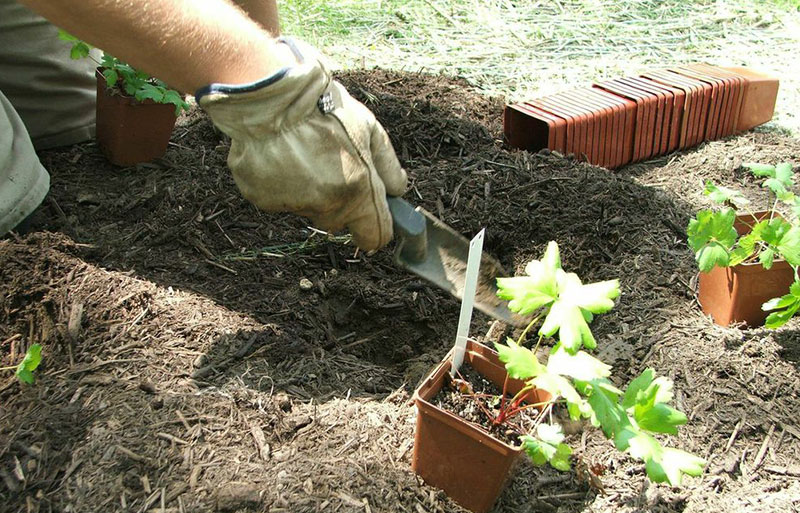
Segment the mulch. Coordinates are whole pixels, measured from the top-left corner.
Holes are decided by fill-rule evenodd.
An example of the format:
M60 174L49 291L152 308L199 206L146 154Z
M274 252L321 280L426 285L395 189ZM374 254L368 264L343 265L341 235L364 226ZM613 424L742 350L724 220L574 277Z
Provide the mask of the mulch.
M410 469L415 413L409 400L417 382L447 352L454 338L460 303L392 264L391 248L368 255L357 251L346 236L329 237L312 230L301 217L259 212L240 197L224 163L229 143L198 109L180 118L165 158L125 170L109 165L92 142L39 155L52 176L51 192L29 235L0 240L0 366L13 364L31 343L43 343L45 359L35 386L21 386L9 375L0 376L0 511L84 511L463 512L441 492L422 483ZM701 478L687 478L680 489L648 483L642 465L619 453L593 428L575 428L570 436L578 469L600 469L603 491L587 483L585 470L563 473L521 462L495 510L504 512L639 511L791 511L800 503L800 403L800 334L797 320L776 331L715 326L701 313L695 298L696 265L685 240L688 220L706 201L701 192L704 179L741 188L756 201L766 197L740 166L743 161L800 162L800 141L776 134L751 132L613 172L550 152L534 154L509 150L501 142L502 101L482 96L462 81L444 76L371 70L345 73L339 78L384 124L411 179L407 197L466 235L487 228L485 248L509 270L521 271L527 261L540 256L549 239L559 242L564 268L589 281L620 278L623 293L614 310L593 321L601 359L613 365L615 382L623 386L647 366L675 381L675 403L691 420L669 444L705 457L710 464ZM470 332L480 340L492 321L476 313Z

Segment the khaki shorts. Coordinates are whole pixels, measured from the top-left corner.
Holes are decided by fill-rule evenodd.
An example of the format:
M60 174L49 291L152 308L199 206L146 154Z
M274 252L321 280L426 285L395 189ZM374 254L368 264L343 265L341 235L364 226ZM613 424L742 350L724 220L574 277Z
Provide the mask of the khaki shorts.
M43 200L49 187L49 176L39 162L34 149L43 149L72 144L90 139L94 136L95 112L95 63L88 59L76 61L69 58L70 44L58 38L58 29L45 20L14 1L0 0L0 235L5 234L31 213Z

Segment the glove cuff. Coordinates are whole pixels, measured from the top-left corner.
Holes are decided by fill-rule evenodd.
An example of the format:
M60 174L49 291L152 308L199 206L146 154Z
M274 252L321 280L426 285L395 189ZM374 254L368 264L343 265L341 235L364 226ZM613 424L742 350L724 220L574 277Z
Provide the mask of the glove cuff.
M289 38L278 38L278 43L288 45L297 61L296 65L285 67L258 81L242 84L232 84L212 83L197 90L195 96L200 106L205 109L218 127L232 137L246 134L252 136L279 131L299 122L307 117L319 107L331 82L330 72L321 63L319 54L308 44Z
M289 72L290 68L287 66L280 69L271 75L257 81L243 84L231 84L213 83L202 87L196 90L194 96L199 103L203 97L213 94L233 94L250 92L270 85L278 81ZM281 37L276 40L279 43L286 44L291 50L299 64L303 64L305 60L302 53L293 39L285 37Z

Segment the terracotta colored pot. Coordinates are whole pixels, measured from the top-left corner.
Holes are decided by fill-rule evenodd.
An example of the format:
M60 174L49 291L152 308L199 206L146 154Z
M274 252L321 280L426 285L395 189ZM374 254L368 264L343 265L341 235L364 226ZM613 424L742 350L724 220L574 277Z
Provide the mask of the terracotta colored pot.
M749 69L740 67L727 67L723 70L735 73L745 78L747 83L737 125L737 131L744 131L767 122L772 118L775 108L779 86L779 80Z
M482 513L490 510L504 487L508 475L513 465L522 452L521 447L513 447L499 440L483 428L438 407L429 402L443 386L445 377L450 369L450 353L420 385L414 395L417 413L412 469L429 484L443 490L456 502L475 513ZM501 389L506 376L505 368L494 351L482 345L469 340L464 362ZM534 390L526 398L526 402L533 403L549 401L551 397L546 391ZM513 394L519 391L525 384L520 380L509 380L508 391Z
M171 104L158 104L149 99L142 103L132 97L124 95L112 94L106 84L105 79L98 69L97 74L96 128L96 138L99 146L111 163L121 166L129 166L159 158L165 154L176 121L175 106Z
M776 259L771 268L767 270L758 262L741 264L728 268L716 267L709 272L699 274L698 300L704 313L711 315L715 323L722 326L742 322L751 327L763 325L768 313L761 309L762 304L771 299L787 294L794 279L793 270L786 261ZM753 222L749 215L738 216L734 227L741 236L749 231L746 221ZM762 220L768 212L757 212L756 216Z

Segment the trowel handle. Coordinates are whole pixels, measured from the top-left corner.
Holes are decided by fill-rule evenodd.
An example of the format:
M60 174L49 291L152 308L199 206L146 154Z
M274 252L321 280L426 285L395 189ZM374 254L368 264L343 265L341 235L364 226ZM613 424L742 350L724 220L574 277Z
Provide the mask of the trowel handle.
M399 250L405 259L416 262L420 262L426 258L427 250L427 235L426 231L427 221L424 215L408 202L399 197L387 196L387 201L392 218L394 231L400 242Z

